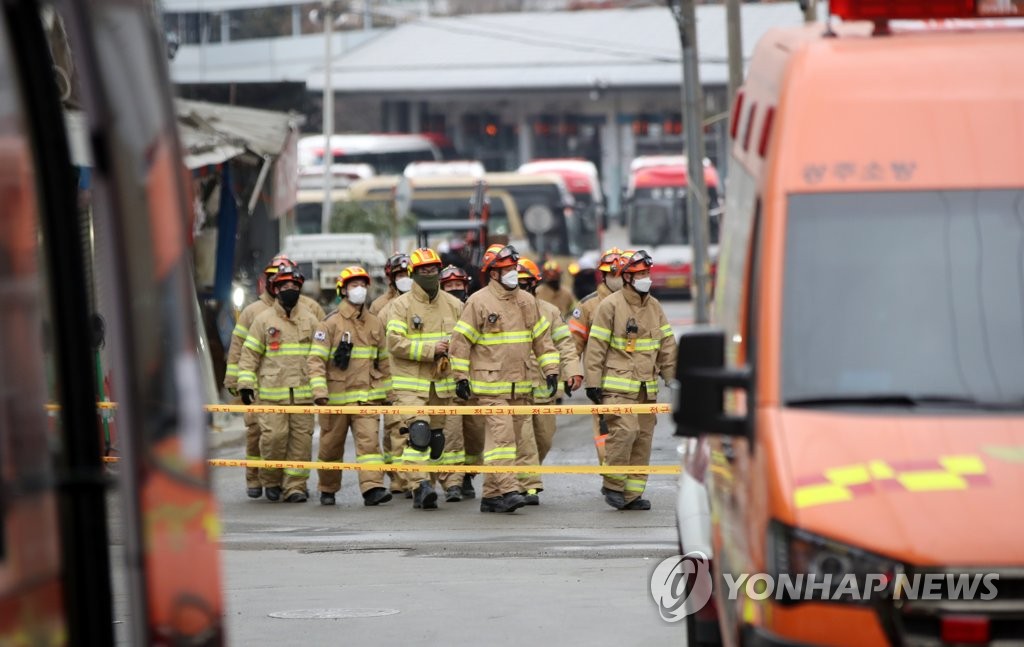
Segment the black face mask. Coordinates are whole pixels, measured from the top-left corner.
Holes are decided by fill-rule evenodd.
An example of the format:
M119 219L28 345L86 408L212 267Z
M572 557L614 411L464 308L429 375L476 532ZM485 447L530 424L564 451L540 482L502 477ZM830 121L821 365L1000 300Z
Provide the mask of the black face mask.
M300 294L300 290L282 290L284 291L279 291L277 297L280 303L285 310L290 311L298 302Z
M431 275L413 274L412 278L417 285L426 292L428 296L432 299L436 296L439 289L439 275L435 274Z
M464 303L468 298L466 290L452 290L448 292L448 293L457 298Z
M556 280L547 281L547 285L551 288L557 291L560 287L560 280L556 279Z

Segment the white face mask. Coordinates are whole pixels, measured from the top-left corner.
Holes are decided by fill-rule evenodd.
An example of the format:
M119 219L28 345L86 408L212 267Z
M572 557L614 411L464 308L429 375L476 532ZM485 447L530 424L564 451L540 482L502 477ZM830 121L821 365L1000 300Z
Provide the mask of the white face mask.
M347 300L354 305L359 305L364 304L367 296L367 288L362 286L355 286L347 289Z
M395 286L401 293L405 293L412 289L413 285L413 279L407 276L403 276L395 280Z
M646 294L650 291L652 284L652 280L649 276L644 278L638 278L633 281L633 286L636 291L641 294Z
M605 281L608 288L614 292L619 291L623 285L623 281L622 277L616 277L608 276Z
M518 270L514 268L501 275L501 283L510 290L518 287Z

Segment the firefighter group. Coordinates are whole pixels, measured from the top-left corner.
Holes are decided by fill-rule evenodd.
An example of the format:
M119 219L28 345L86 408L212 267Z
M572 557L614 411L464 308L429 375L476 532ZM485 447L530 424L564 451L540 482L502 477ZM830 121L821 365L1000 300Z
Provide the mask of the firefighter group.
M400 407L468 405L495 407L552 403L582 388L592 403L626 405L656 401L659 377L666 385L675 376L675 338L661 305L650 293L652 258L646 251L607 250L600 259L598 289L578 302L560 284L561 270L553 260L540 267L508 245L495 244L486 249L481 262L482 287L469 295L470 277L458 266L444 266L437 252L426 247L390 257L385 268L389 289L371 303L367 303L371 277L363 267L346 267L337 278L338 308L326 315L317 302L301 294L304 279L296 263L279 255L265 267L265 288L259 300L247 306L238 317L228 355L225 388L247 405L394 405ZM343 462L347 434L352 433L356 463L381 468L356 470L365 506L380 506L396 497L411 499L414 510L436 509L442 496L447 504L477 497L472 475L464 472L388 470L388 464L508 466L513 470L484 473L480 503L481 512L512 512L526 505L538 505L544 487L540 474L529 469L544 462L556 431L554 415L387 415L380 415L324 414L320 416L319 462ZM247 460L311 461L314 427L313 413L245 413ZM608 414L592 416L599 456L606 465L645 465L649 464L655 414ZM294 503L307 502L309 469L247 468L245 477L248 497ZM607 504L619 510L648 510L645 474L605 474L600 492ZM343 478L341 470L318 469L319 502L333 507Z

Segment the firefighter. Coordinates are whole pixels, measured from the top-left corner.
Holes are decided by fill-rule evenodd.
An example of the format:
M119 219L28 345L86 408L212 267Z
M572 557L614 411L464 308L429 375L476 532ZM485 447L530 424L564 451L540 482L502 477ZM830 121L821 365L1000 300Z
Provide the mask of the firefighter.
M660 302L650 295L652 258L645 250L623 253L616 263L615 272L624 282L623 288L602 301L594 317L585 356L586 395L594 404L633 404L655 402L657 394L657 379L660 375L667 385L676 375L676 340ZM645 465L649 463L655 419L655 414L605 414L609 433L606 444L607 463L613 465ZM650 510L650 502L642 498L648 476L639 474L606 474L601 492L608 504L619 510Z
M456 396L465 401L476 395L480 406L526 405L533 394L533 376L530 369L534 356L538 361L551 397L555 394L558 384L558 355L548 333L551 323L541 314L535 297L518 289L518 254L512 245L495 244L486 249L481 269L490 283L470 297L452 336L451 361L456 383ZM529 415L484 415L486 432L483 465L510 466L516 463L516 439L521 437L524 425L528 425ZM481 512L512 512L526 504L515 475L508 473L488 473L484 481Z
M452 456L453 460L458 459L456 441L461 442L461 464L479 464L483 450L484 438L484 429L478 418L471 416L447 416L445 429L447 446L451 442ZM469 277L461 267L453 264L444 268L440 275L441 288L464 303L468 299ZM469 499L475 498L476 494L472 481L473 474L465 473L462 477L459 493L460 498Z
M264 288L258 300L246 306L239 315L233 330L227 358L224 386L232 396L237 396L238 370L238 362L244 342L248 334L249 328L257 316L267 309L272 308L275 301L270 279L276 274L280 265L284 264L294 267L295 263L281 253L272 259L264 269ZM246 460L261 460L259 449L260 429L256 414L247 412L242 416L246 427ZM263 489L260 480L258 468L245 468L246 491L249 498L257 499L263 496ZM302 295L299 302L305 305L319 318L323 318L323 311L315 300Z
M365 305L371 277L363 267L351 266L342 270L336 282L336 293L342 300L337 309L320 324L314 334L312 347L307 362L314 401L318 406L331 405L337 406L359 404L380 405L386 397L389 375L388 359L384 325ZM351 427L357 464L383 464L384 460L379 443L379 418L375 415L322 414L318 461L343 462L346 436ZM374 506L390 501L393 495L384 487L382 471L359 471L360 489L366 506ZM341 489L342 474L336 470L318 470L320 504L334 506L336 493Z
M566 396L583 386L579 358L567 326L557 308L554 304L537 299L541 314L549 319L552 323L550 330L551 338L559 354L559 369ZM555 416L550 415L532 415L532 435L535 442L525 444L527 449L534 446L536 453L536 461L524 460L523 464L542 464L551 447L556 428ZM519 262L518 271L519 288L534 295L542 276L534 261L522 257ZM549 395L544 376L534 358L535 376L533 396L533 404L551 404L555 399ZM525 480L526 492L525 496L527 505L539 505L538 493L544 489L539 474L529 474ZM516 452L523 450L521 445Z
M537 286L534 293L538 299L555 305L559 312L561 320L567 319L573 310L576 300L571 291L561 286L562 271L558 263L553 260L548 260L543 264L542 283Z
M256 317L249 330L239 358L238 389L244 403L248 406L255 401L257 390L261 402L289 405L312 403L312 396L306 363L315 330L318 322L313 314L299 304L299 297L304 278L295 267L281 265L268 284L275 295L276 303ZM260 455L266 460L310 461L311 457L313 425L313 414L283 413L260 413L257 418L260 429ZM278 501L283 495L286 502L305 502L308 498L307 483L309 470L293 468L281 469L265 468L260 470L260 479L269 500Z
M390 303L389 320L386 328L395 402L398 406L443 406L451 403L453 384L448 358L450 337L464 305L455 297L440 289L439 275L443 264L434 249L420 248L410 254L409 273L414 282L413 288ZM406 464L424 464L431 460L440 461L444 454L444 416L402 415L399 434L392 437L392 449L396 460ZM405 472L406 481L413 486L413 509L436 509L438 496L429 480L423 472ZM458 485L445 483L446 488Z
M374 300L368 309L369 313L375 315L386 325L388 320L388 305L399 296L408 292L412 287L413 282L408 273L409 256L404 253L395 253L387 260L384 269L388 282L388 288L386 292ZM399 434L402 420L400 416L386 414L383 418L383 431L382 446L385 462L390 463L393 459L392 453L393 437ZM390 483L390 489L393 494L400 494L407 491L404 473L391 471L387 473ZM387 396L387 402L394 403L394 393L390 390Z
M617 260L623 251L613 246L602 254L597 270L601 273L602 280L595 291L585 296L574 309L568 321L568 326L580 358L584 358L586 345L590 332L592 319L600 303L607 297L621 289L622 277L614 276L612 271ZM592 428L599 464L607 464L605 449L608 434L607 423L603 414L592 414Z

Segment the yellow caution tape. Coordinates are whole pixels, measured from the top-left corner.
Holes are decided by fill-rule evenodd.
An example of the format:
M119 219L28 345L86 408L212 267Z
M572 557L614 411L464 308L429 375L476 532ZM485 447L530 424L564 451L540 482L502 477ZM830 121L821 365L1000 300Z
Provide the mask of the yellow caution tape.
M589 415L594 414L617 415L671 413L671 405L666 403L645 403L630 405L540 405L490 406L373 406L354 405L332 406L298 405L251 405L211 404L203 406L206 412L247 413L321 414L390 415ZM100 402L96 405L100 409L117 409L117 403ZM45 407L51 411L59 410L60 405L49 404Z
M210 459L206 462L211 466L222 467L271 468L373 471L464 473L520 473L526 471L531 473L550 474L679 474L681 470L679 465L639 465L616 466L581 465L558 466L550 465L445 465L432 463L424 464L345 463L310 461L287 461L232 459ZM119 461L118 457L104 457L104 462L113 463Z

